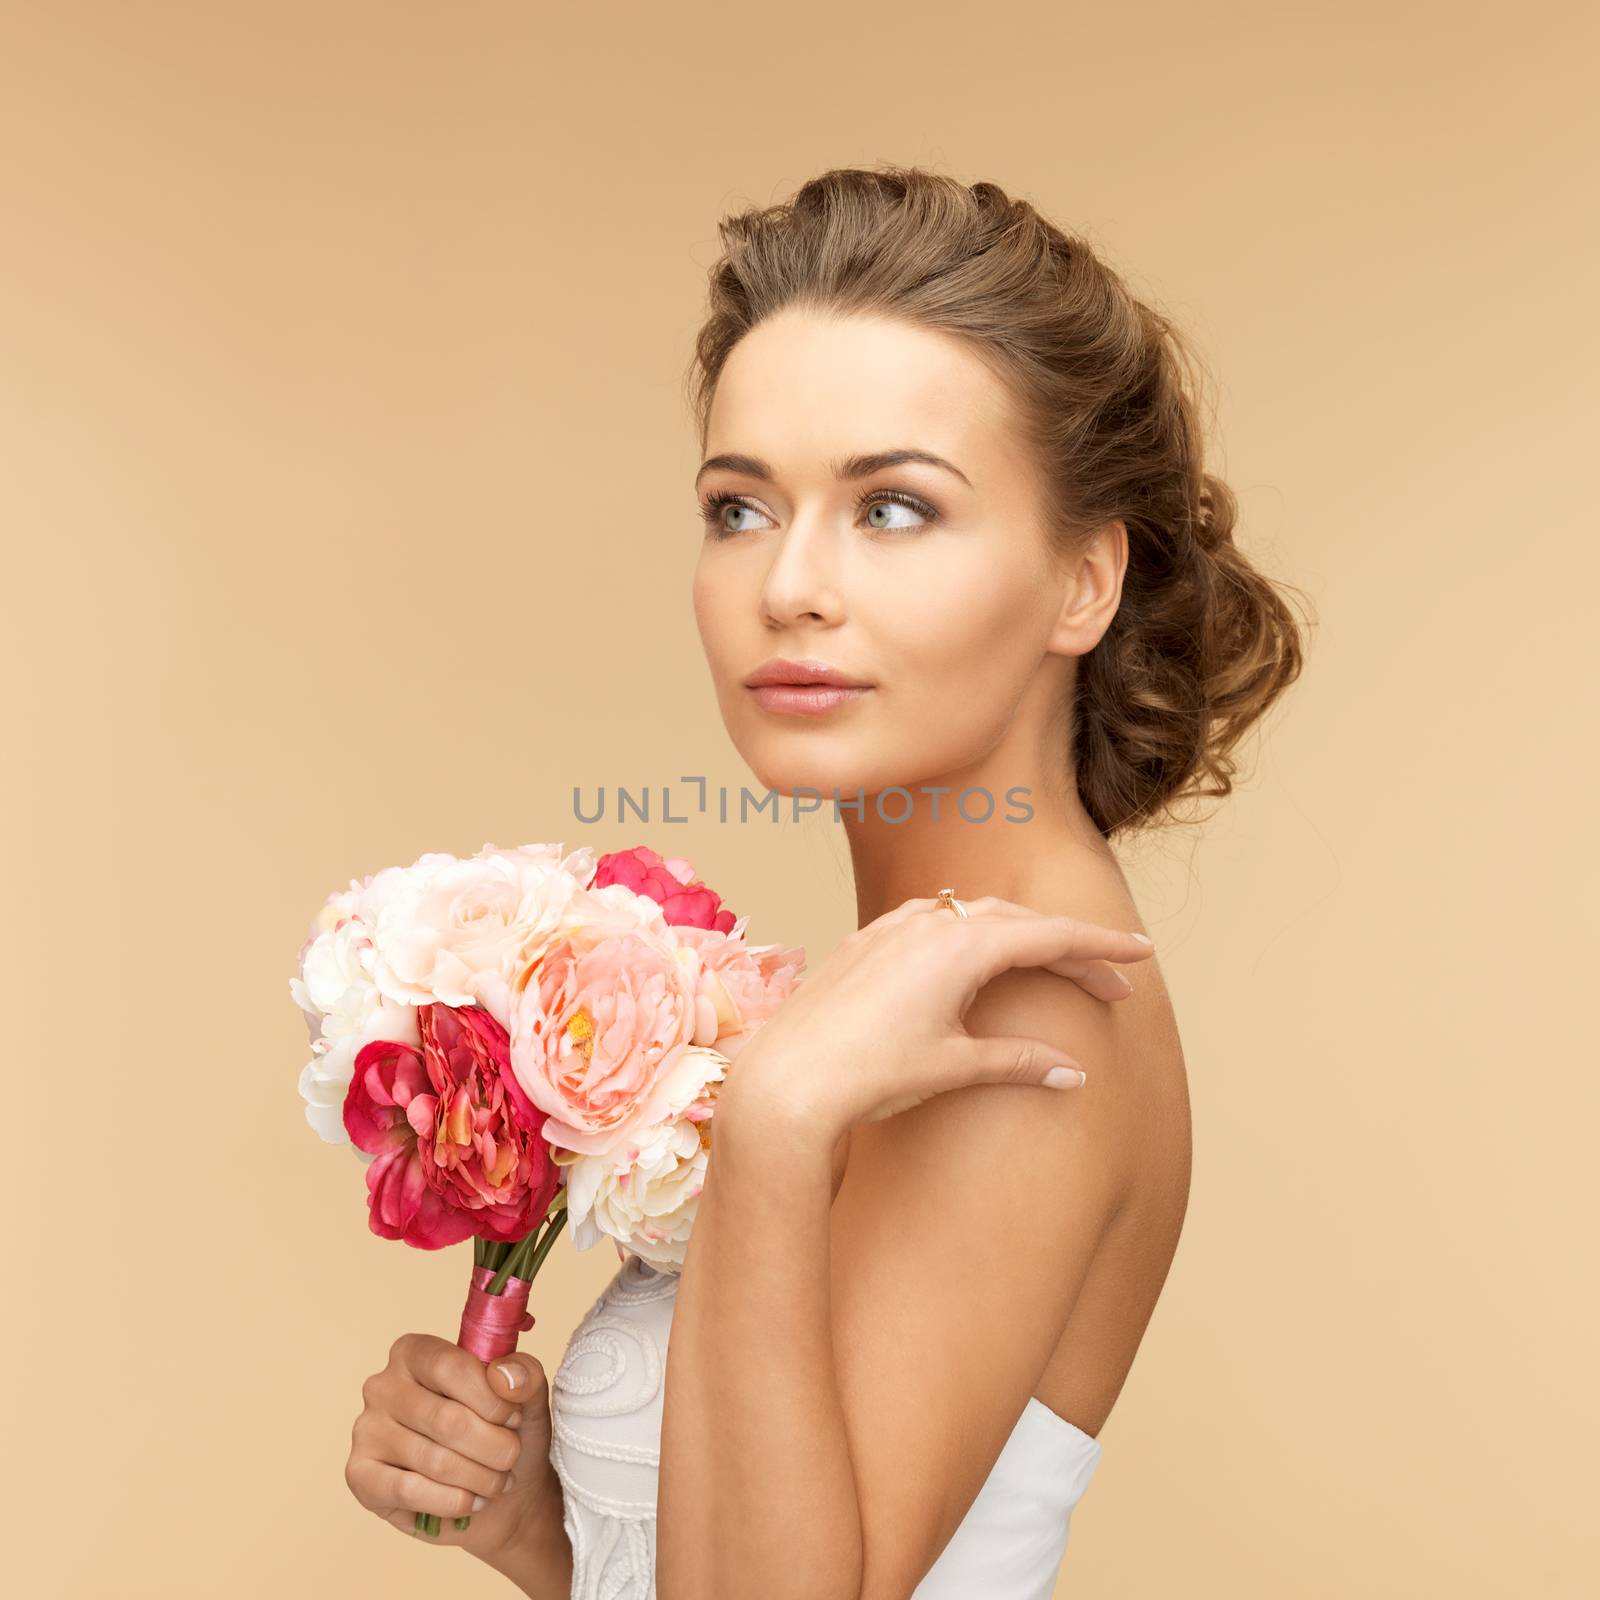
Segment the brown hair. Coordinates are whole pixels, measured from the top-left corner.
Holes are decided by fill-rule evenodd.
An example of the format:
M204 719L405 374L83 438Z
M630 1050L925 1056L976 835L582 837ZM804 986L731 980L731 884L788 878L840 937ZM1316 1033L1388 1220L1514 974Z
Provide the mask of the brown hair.
M1127 524L1129 556L1119 610L1099 643L1079 662L1073 707L1073 759L1080 798L1103 836L1153 822L1189 797L1231 792L1234 745L1301 671L1303 647L1296 622L1277 589L1232 543L1237 501L1227 485L1203 469L1199 363L1175 326L1140 300L1088 246L991 182L966 183L925 169L884 164L879 169L833 168L803 184L789 201L728 216L718 224L724 253L711 269L709 311L696 341L687 389L703 442L716 382L732 349L755 325L784 307L887 316L963 338L1006 384L1043 472L1048 526L1059 549L1119 517Z

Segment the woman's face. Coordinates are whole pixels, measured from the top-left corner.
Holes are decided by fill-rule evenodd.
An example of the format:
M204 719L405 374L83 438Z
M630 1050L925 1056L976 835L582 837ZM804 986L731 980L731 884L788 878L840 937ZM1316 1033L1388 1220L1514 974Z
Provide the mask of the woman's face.
M694 608L724 721L739 752L762 784L786 795L800 787L852 796L974 771L1008 733L1020 706L1048 701L1027 691L1066 683L1064 655L1088 649L1062 621L1075 584L1045 544L1036 472L1017 445L1007 394L996 377L956 339L886 319L790 311L766 319L739 342L723 369L708 420L705 463L696 485L707 528L693 583ZM830 666L862 687L843 691L751 687L748 677L775 660ZM874 463L872 457L900 451L924 452L948 464L906 459Z

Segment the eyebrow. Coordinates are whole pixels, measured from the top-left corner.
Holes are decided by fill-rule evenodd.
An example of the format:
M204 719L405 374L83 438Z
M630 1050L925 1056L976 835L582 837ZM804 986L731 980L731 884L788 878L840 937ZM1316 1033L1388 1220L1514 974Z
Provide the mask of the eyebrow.
M834 461L831 465L835 477L844 480L859 479L884 469L905 463L921 463L941 468L953 474L971 488L970 480L951 462L933 453L915 448L899 448L857 455ZM726 453L707 458L696 475L695 483L709 470L721 468L770 482L776 477L770 466L760 458L736 453Z

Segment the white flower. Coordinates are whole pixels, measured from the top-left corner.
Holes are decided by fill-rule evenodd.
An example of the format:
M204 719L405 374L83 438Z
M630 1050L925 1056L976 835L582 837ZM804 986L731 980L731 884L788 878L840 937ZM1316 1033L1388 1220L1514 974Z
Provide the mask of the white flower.
M597 859L592 848L585 845L564 856L562 843L540 843L500 849L487 842L478 853L479 858L496 855L532 865L558 865L586 888L595 875Z
M329 897L314 923L312 935L301 949L301 972L289 981L291 994L304 1013L311 1036L312 1054L297 1083L308 1123L326 1143L348 1143L341 1110L360 1047L376 1038L421 1045L415 1008L384 999L373 980L374 951L370 928L363 914L375 883L378 889L371 901L380 905L394 883L382 873ZM359 1151L364 1163L373 1157Z
M339 1019L332 1028L334 1035L352 1030L379 997L372 979L372 944L370 930L360 918L347 912L337 925L315 935L303 949L300 975L290 980L291 995L314 1025L313 1038L329 1035L329 1018Z
M600 1155L575 1155L557 1150L554 1159L566 1169L567 1210L575 1246L587 1250L604 1234L659 1269L673 1271L681 1269L706 1175L714 1084L724 1079L728 1060L715 1050L691 1046L684 1054L695 1058L697 1089L692 1099L666 1119L649 1127L616 1152Z
M580 889L580 874L593 869L584 851L562 860L557 847L525 847L461 860L441 853L422 857L391 885L372 914L373 982L388 999L413 1006L437 1002L459 1007L480 1003L504 1024L510 998L506 986L511 971L534 961L558 934L568 902Z
M315 1041L311 1058L303 1068L297 1085L304 1101L307 1122L325 1142L350 1144L341 1114L358 1053L369 1042L380 1039L421 1047L417 1009L379 999L356 1027ZM364 1164L372 1159L371 1154L356 1150Z

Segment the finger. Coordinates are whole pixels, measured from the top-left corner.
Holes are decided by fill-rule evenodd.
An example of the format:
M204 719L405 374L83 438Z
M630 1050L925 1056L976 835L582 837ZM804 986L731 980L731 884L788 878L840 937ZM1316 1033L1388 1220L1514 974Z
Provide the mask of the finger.
M1069 979L1097 999L1108 1002L1123 1000L1132 994L1134 987L1128 977L1107 961L1070 958L1049 964L1049 970ZM1024 917L1036 917L1040 915L1029 908L996 897L986 896L971 903L974 914Z
M495 1395L519 1409L548 1396L548 1386L544 1367L534 1356L517 1352L491 1363L486 1370L486 1377Z
M409 1470L447 1487L463 1489L488 1498L503 1493L512 1486L512 1472L520 1453L520 1437L510 1429L495 1430L505 1442L495 1449L492 1460L464 1452L416 1430L395 1418L386 1418L373 1431L369 1448L373 1457L388 1464Z
M481 1498L486 1506L489 1498L452 1486L436 1484L425 1476L377 1455L364 1454L350 1462L346 1472L347 1483L358 1504L386 1518L396 1513L410 1519L424 1511L436 1516L457 1515L444 1508L463 1503L470 1505Z
M419 1383L467 1406L490 1423L503 1424L517 1406L491 1387L484 1362L468 1351L436 1336L417 1334L398 1342L396 1349L402 1369Z
M1066 916L1032 913L1020 916L1004 911L971 916L963 926L986 980L1013 966L1042 966L1074 979L1085 963L1099 960L1123 963L1147 959L1154 949L1141 941L1141 936Z
M1116 968L1104 962L1081 962L1068 960L1051 964L1049 969L1073 981L1096 998L1109 1002L1126 999L1134 990L1130 980Z
M371 1462L368 1466L375 1506L384 1508L385 1515L396 1508L412 1516L419 1511L443 1518L467 1517L488 1504L488 1498L464 1489L438 1483L419 1473L385 1462Z
M1148 959L1154 952L1153 942L1143 933L1115 929L1081 919L1057 918L1004 898L988 895L961 901L968 913L967 921L1004 917L1019 918L1042 918L1073 923L1082 933L1082 944L1075 953L1085 959L1101 959L1123 963ZM901 921L913 914L942 910L944 904L936 899L921 898L906 901L880 921ZM1076 977L1074 972L1062 975Z
M479 1464L485 1470L502 1476L512 1470L521 1451L521 1438L517 1428L489 1423L468 1406L417 1383L406 1384L391 1403L390 1418L412 1436L424 1439L440 1450ZM400 1463L425 1472L427 1468L420 1462L407 1460ZM447 1476L429 1473L446 1481L457 1481Z
M968 906L974 913L1046 918L1075 925L1083 939L1077 953L1087 959L1102 959L1121 963L1148 959L1154 952L1153 940L1141 932L1117 929L1079 918L1057 917L996 897L984 897Z
M521 1455L514 1469L519 1479L524 1476L524 1462L537 1463L548 1459L552 1430L549 1388L544 1366L531 1355L518 1353L492 1363L488 1369L488 1379L498 1392L510 1397L519 1407L512 1425L521 1438ZM506 1372L507 1367L518 1376L513 1384Z
M1086 1079L1086 1073L1076 1058L1043 1040L1029 1036L986 1036L973 1038L960 1055L962 1084L1003 1083L1038 1085L1059 1089L1082 1087Z
M875 919L876 924L886 926L896 925L914 917L926 915L929 911L939 909L943 903L934 897L918 897L908 899Z

